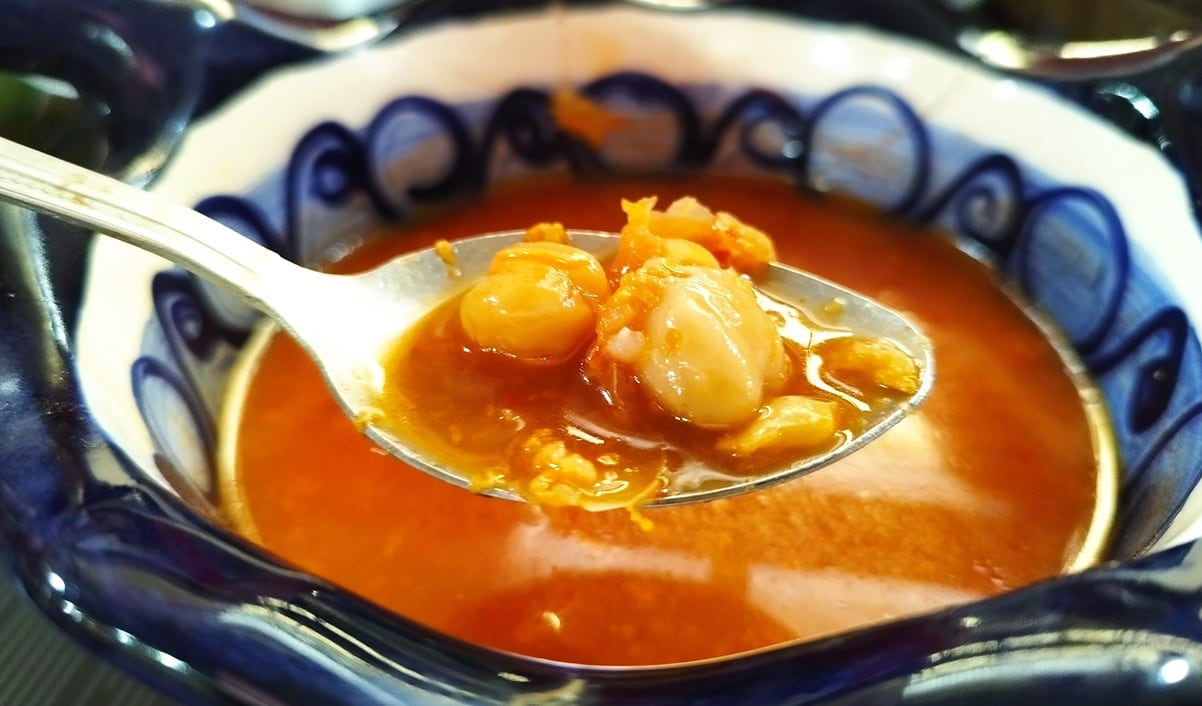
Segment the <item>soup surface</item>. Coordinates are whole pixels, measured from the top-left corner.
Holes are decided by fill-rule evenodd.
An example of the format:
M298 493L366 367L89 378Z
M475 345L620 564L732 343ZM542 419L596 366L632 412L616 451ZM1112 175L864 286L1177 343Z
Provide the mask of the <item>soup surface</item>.
M1065 571L1083 546L1097 501L1096 455L1081 397L1054 348L998 287L990 272L935 234L911 231L872 216L801 197L788 185L708 177L684 182L533 183L496 190L484 200L363 248L338 267L354 270L433 240L528 226L536 221L560 220L570 227L615 230L624 222L617 201L654 193L666 201L690 193L715 208L734 212L775 238L781 260L838 281L909 314L933 341L937 366L935 386L924 406L867 448L815 474L762 492L705 504L646 511L652 527L642 528L625 513L543 508L475 496L406 467L361 438L328 395L314 366L291 340L277 335L268 345L245 393L222 492L222 508L236 529L281 557L412 619L475 643L533 656L590 664L657 664L713 657L810 637L993 595ZM446 360L429 359L431 376L455 375Z

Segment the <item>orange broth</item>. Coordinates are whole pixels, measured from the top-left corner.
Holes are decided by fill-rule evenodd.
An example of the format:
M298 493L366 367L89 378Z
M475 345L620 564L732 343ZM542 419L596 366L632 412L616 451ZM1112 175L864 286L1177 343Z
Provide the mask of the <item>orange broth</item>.
M1090 527L1099 487L1096 454L1081 397L1052 344L1001 290L991 272L934 233L913 231L871 215L801 197L783 183L705 178L679 182L534 183L498 189L479 202L364 247L337 268L357 269L440 238L527 227L536 221L559 220L571 227L615 230L624 222L618 200L657 193L663 202L688 194L745 219L774 237L782 260L848 285L911 315L935 344L936 380L929 398L918 411L869 447L813 475L759 493L705 504L645 511L653 526L645 531L625 513L543 508L475 496L414 471L374 448L339 411L305 353L284 336L273 337L252 377L241 412L233 464L223 484L222 508L237 530L286 560L430 627L482 645L560 661L613 665L659 664L715 657L820 635L981 598L1061 573L1076 559ZM456 376L446 359L429 359L428 376Z

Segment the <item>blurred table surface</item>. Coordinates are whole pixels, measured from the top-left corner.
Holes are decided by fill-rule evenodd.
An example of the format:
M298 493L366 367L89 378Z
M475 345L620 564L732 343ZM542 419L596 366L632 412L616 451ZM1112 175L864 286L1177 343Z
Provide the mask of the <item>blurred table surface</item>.
M0 570L0 706L172 706L173 702L98 659L54 628L48 618L36 610L12 579Z
M46 616L41 614L0 567L0 706L170 706L173 702L128 677L58 632ZM1180 28L1202 24L1202 0L932 0L972 16L992 26L1024 28L1029 34L1047 39L1103 39L1167 33ZM21 126L5 125L6 109L10 118L14 102L0 100L0 134Z

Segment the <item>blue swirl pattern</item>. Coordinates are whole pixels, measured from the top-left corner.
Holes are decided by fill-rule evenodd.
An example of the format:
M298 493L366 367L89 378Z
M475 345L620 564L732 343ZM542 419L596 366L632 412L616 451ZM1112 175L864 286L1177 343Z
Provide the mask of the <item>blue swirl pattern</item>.
M1122 221L1105 195L1083 186L1055 184L1006 154L990 150L929 126L905 100L881 86L854 86L820 98L784 95L756 87L736 94L714 86L676 86L648 74L623 72L581 86L582 93L627 115L635 128L598 149L559 129L551 113L551 92L540 88L518 88L486 104L451 105L427 96L401 96L389 103L361 130L329 121L315 126L298 142L278 183L246 195L217 195L202 200L197 208L297 262L314 263L328 245L366 223L402 220L421 205L451 203L476 196L495 182L523 173L561 171L580 176L712 172L778 175L807 190L846 192L912 222L941 228L983 247L1032 299L1059 322L1101 386L1110 408L1126 469L1115 554L1121 558L1139 555L1162 536L1202 477L1202 354L1185 314L1157 284L1155 273L1133 255ZM154 331L132 373L135 395L149 427L163 404L189 410L191 431L204 449L211 449L213 396L225 381L223 364L245 337L251 317L183 275L172 273L156 278ZM155 433L160 454L178 464L196 463L194 456L178 452L179 434ZM205 467L187 470L193 477L212 472Z

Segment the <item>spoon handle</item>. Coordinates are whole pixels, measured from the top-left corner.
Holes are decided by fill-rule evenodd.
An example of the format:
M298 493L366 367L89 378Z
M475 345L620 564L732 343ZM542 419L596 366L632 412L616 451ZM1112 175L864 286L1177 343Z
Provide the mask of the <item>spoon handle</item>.
M269 299L274 287L268 284L298 268L281 257L225 226L194 211L139 189L0 137L0 198L95 230L169 259L195 273L239 290L251 304L270 311L277 309Z

